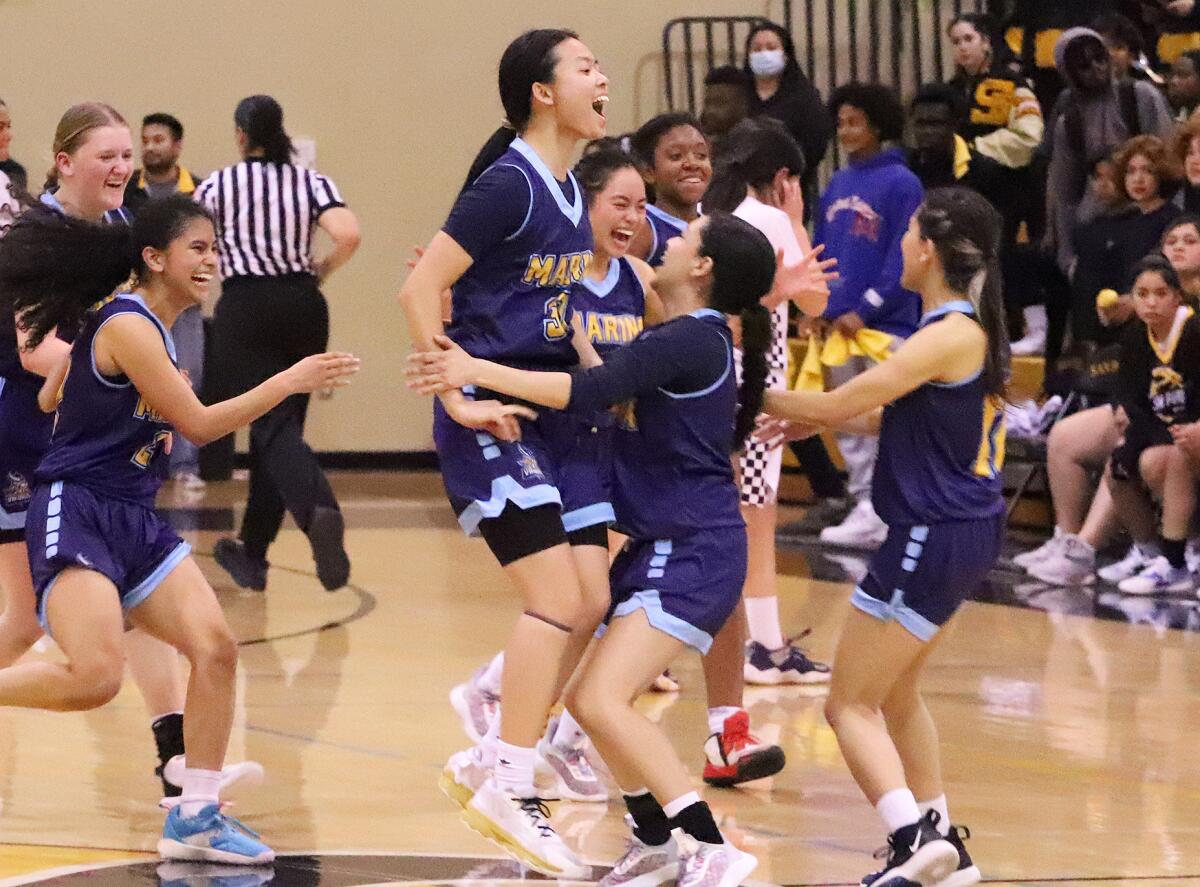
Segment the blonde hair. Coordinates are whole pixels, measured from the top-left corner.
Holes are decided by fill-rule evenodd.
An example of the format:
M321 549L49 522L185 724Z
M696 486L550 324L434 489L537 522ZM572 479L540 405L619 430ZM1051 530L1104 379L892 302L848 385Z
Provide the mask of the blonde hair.
M56 128L52 148L56 162L47 173L47 191L58 184L57 156L62 152L72 156L86 142L88 134L95 129L107 126L128 126L127 120L115 109L104 102L81 102L72 106L63 114Z

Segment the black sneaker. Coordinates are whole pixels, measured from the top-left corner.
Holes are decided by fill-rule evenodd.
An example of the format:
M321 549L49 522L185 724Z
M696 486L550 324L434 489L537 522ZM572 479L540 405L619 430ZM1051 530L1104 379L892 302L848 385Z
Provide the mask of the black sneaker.
M347 585L350 572L350 562L344 547L344 520L340 510L319 506L314 508L309 524L307 533L313 553L319 580L327 591L335 591Z
M888 837L887 860L885 869L861 879L862 887L932 887L941 884L956 871L959 861L959 852L948 838L941 835L936 827L941 815L931 809L921 820L898 830Z
M171 713L156 720L151 724L159 760L159 764L153 771L162 783L164 797L178 797L183 789L167 781L164 772L166 764L173 756L185 754L183 734L183 715L179 713Z
M267 583L268 562L264 559L256 559L247 554L243 541L231 538L224 538L217 541L214 547L214 559L230 576L239 587L256 591L264 591Z
M959 855L958 867L953 873L943 880L937 883L936 887L971 887L982 880L981 872L973 862L963 843L971 837L969 828L962 826L952 826L949 834L946 839L954 846Z
M826 499L807 508L801 519L782 525L779 529L781 534L793 536L805 536L818 535L825 527L840 524L848 515L855 503L853 499L847 497Z

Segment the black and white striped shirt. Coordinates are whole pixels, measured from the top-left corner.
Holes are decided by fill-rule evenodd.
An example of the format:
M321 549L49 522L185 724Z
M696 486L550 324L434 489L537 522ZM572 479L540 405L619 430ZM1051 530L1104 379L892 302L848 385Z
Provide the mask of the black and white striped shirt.
M212 173L196 190L195 199L207 207L215 218L220 252L220 269L223 280L238 276L273 276L312 272L311 242L314 226L319 216L328 209L345 205L337 188L329 178L293 164L278 165L258 158L248 159Z

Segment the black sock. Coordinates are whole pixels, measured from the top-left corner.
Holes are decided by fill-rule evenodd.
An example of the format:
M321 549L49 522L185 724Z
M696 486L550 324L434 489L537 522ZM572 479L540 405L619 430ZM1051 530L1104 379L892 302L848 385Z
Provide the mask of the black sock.
M634 835L645 844L653 846L665 844L670 838L670 823L661 806L651 793L647 792L639 795L623 795L626 806L635 823Z
M152 722L152 727L160 763L165 764L174 756L184 754L183 713L170 713Z
M1176 540L1164 538L1161 541L1162 550L1168 561L1172 567L1181 568L1186 566L1185 550L1186 546L1186 540L1182 539Z
M674 820L675 824L690 836L705 843L714 844L724 844L723 838L716 824L709 807L706 802L700 801L688 806L677 815Z

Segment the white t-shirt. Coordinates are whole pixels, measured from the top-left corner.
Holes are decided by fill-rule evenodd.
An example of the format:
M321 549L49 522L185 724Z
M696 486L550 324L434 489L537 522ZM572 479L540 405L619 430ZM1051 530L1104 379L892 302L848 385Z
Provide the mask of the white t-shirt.
M790 217L782 210L768 205L748 195L732 214L752 225L766 236L777 256L782 249L785 264L794 264L803 259L805 252L798 241ZM771 369L786 371L788 354L787 343L788 304L785 300L772 311L772 344L768 359Z
M4 236L12 225L14 220L21 210L20 204L13 192L13 186L6 173L0 172L0 237Z

